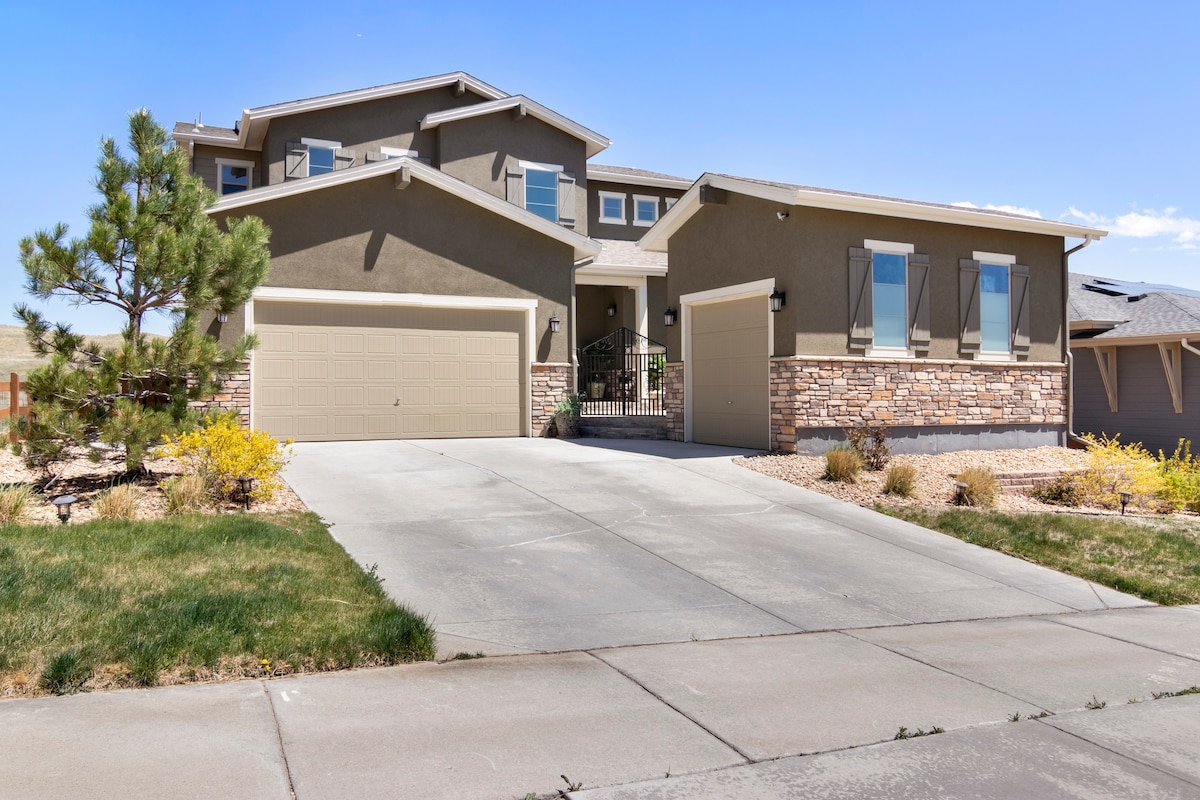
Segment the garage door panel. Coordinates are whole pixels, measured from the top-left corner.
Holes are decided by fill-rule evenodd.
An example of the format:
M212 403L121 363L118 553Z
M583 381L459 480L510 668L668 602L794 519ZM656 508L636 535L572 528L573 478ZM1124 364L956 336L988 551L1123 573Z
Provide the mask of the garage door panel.
M692 437L694 441L713 444L767 449L769 441L769 373L768 310L765 296L695 306L692 310L689 363L686 368L690 371Z
M255 424L277 435L307 440L521 435L528 371L521 358L525 313L397 307L324 306L304 303L263 302L256 305L256 324L261 344L254 373Z

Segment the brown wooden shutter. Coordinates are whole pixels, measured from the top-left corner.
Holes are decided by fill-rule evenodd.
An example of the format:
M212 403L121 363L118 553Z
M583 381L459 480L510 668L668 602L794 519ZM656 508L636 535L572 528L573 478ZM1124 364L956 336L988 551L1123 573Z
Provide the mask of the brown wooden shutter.
M308 177L308 145L298 142L288 142L286 146L285 163L285 180Z
M365 155L365 159L367 163L374 163L388 160L389 157L380 151L368 151Z
M509 169L506 175L506 196L508 201L523 208L525 207L524 186L524 172L519 169L515 170Z
M907 277L908 285L908 305L909 341L910 347L916 350L928 350L930 346L930 316L929 287L930 264L928 255L918 254L909 254L908 259Z
M981 345L980 316L980 262L969 259L960 259L960 351L964 353L978 353Z
M1010 316L1012 353L1017 354L1028 354L1030 347L1030 314L1029 310L1030 296L1029 286L1030 278L1028 266L1012 265L1010 269Z
M338 148L334 152L334 171L346 169L354 165L356 155L354 150Z
M849 293L849 340L851 349L866 349L873 343L873 317L872 252L866 249L851 247L849 251L849 267L848 271Z
M573 174L565 172L558 173L557 189L558 211L558 221L561 225L573 228L575 224L576 199L575 194L575 178Z

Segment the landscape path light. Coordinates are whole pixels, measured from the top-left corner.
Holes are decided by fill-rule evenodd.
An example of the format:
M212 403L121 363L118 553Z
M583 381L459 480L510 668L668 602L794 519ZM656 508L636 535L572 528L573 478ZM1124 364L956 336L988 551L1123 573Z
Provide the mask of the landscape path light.
M1121 510L1121 515L1124 517L1127 505L1130 501L1131 497L1131 492L1127 491L1118 491Z
M60 523L66 524L71 516L71 507L73 503L77 502L77 498L72 495L64 495L54 498L51 502L55 507Z
M253 489L254 477L239 477L237 480L244 499L245 509L250 510L250 494Z

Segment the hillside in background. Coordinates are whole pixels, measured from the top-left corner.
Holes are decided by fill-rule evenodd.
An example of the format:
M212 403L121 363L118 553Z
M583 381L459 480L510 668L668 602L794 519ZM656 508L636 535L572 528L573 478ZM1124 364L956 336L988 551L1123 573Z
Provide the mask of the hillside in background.
M30 370L45 363L49 359L41 359L34 355L27 345L24 329L18 326L0 325L0 382L6 382L10 372L17 372L23 379ZM120 334L108 334L100 336L89 336L89 340L98 341L103 347L117 347L121 339Z

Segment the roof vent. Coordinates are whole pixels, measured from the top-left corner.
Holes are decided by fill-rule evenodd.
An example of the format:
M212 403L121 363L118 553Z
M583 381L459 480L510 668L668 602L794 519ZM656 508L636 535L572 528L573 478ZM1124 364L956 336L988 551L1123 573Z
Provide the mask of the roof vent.
M1147 294L1143 293L1144 294L1132 295L1126 298L1127 302L1137 302L1147 297Z

